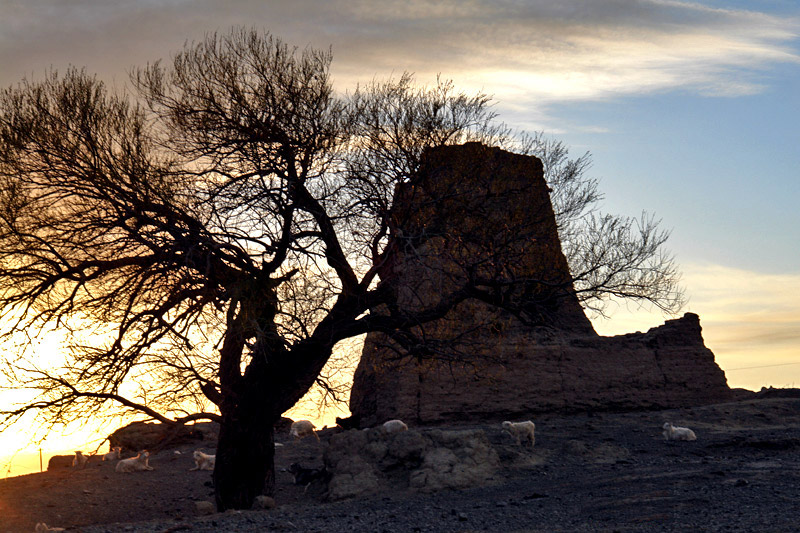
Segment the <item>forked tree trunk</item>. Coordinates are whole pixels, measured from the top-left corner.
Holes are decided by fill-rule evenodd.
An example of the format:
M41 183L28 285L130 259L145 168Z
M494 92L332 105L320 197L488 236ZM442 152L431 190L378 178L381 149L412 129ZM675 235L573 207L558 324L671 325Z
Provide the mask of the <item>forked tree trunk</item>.
M232 413L223 413L216 455L216 461L213 476L217 509L221 512L230 509L250 509L256 497L263 494L273 496L275 488L274 453L274 420L267 413L267 406L260 404L246 405L250 402L243 402L234 408Z

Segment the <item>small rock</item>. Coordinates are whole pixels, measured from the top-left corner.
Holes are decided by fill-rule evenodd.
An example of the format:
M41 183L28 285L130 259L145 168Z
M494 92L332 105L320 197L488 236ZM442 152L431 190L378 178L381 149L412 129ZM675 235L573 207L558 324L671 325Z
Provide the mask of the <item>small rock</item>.
M196 501L195 504L196 510L199 515L209 515L215 513L216 509L214 504L209 501Z
M545 494L540 493L536 492L527 495L522 498L525 499L537 499L549 497Z

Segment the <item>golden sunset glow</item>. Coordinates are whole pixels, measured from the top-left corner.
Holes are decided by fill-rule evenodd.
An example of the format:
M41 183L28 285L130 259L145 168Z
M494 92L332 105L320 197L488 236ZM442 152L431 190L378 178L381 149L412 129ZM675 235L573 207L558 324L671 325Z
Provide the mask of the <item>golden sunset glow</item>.
M117 429L135 420L144 420L143 415L116 416L119 408L109 401L107 412L98 413L96 417L65 426L44 427L34 416L27 415L9 430L0 433L0 477L16 476L40 471L40 450L42 459L42 468L46 471L49 458L55 455L72 455L77 449L90 454L108 452L107 437ZM349 412L345 404L335 402L325 396L321 388L315 387L294 407L283 415L295 420L304 419L312 421L317 428L334 425L336 416L348 416ZM363 336L338 344L333 356L322 372L332 387L339 389L348 387L357 363ZM64 361L61 334L51 333L35 343L33 354L34 359L51 368L59 367ZM29 399L36 393L26 390L0 390L0 403L7 406ZM348 399L346 391L340 398Z
M599 180L607 212L636 216L642 209L655 214L672 233L669 246L675 253L689 302L682 312L698 313L705 342L733 388L800 387L800 230L797 164L800 58L800 14L793 2L675 0L498 2L446 0L358 0L318 2L100 2L88 0L79 4L48 0L38 3L12 2L0 8L0 88L42 78L49 68L62 72L75 64L109 85L125 91L131 67L163 59L209 32L239 25L268 31L292 45L332 50L334 89L342 94L362 84L412 72L420 85L433 83L439 75L467 93L483 92L494 97L499 118L512 129L541 130L571 147L573 157L591 150L594 165L588 173ZM39 471L39 450L45 470L50 455L107 450L106 437L117 428L143 416L118 418L113 410L68 427L44 427L31 415L0 434L0 477ZM668 320L657 311L611 304L608 317L591 319L600 336L646 331ZM320 428L349 413L344 405L324 401L321 390L314 389L284 416L309 419ZM351 383L363 339L339 346L323 375L339 390ZM54 331L36 339L28 356L42 367L56 368L65 361L61 335ZM31 398L32 390L0 390L0 402L7 407ZM0 348L16 354L14 344Z

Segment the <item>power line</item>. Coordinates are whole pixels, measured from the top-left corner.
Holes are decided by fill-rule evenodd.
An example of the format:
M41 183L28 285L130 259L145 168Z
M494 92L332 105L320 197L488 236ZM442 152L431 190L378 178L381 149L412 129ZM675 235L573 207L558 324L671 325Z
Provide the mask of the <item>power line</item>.
M741 370L754 369L773 367L786 366L800 364L800 360L796 362L778 364L764 365L757 366L744 367L729 369L725 369L725 372Z

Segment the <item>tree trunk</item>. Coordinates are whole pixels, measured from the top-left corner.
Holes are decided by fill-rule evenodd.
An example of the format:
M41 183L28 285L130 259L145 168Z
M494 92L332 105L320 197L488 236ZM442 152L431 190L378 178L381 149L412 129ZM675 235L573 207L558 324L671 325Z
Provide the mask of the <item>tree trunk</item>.
M268 415L268 406L254 402L242 402L232 408L232 413L222 413L222 420L216 454L216 461L213 476L217 509L221 512L230 509L250 509L256 497L263 494L273 496L275 488L274 453L274 418Z

